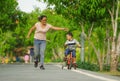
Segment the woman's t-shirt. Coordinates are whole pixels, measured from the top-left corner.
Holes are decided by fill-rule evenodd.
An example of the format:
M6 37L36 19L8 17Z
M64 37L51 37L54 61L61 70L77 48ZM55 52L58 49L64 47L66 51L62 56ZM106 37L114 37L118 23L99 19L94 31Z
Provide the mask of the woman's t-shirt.
M35 25L36 29L35 31L34 38L40 40L46 40L46 32L53 26L49 24L48 25L47 23L45 28L43 28L41 27L41 23L39 22L38 21Z

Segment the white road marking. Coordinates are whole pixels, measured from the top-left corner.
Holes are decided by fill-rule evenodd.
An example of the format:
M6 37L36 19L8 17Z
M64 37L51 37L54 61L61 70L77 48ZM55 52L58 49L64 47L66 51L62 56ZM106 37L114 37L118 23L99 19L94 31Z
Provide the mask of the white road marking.
M95 75L88 73L82 72L84 71L76 70L72 70L72 71L86 75L90 77L96 78L101 80L108 81L119 81L117 80L111 79L100 76Z
M70 71L76 72L82 74L83 74L90 77L95 78L106 81L119 81L117 80L111 79L100 76L99 76L92 74L88 73L78 70L72 70ZM61 65L56 65L56 66L61 68ZM65 69L67 69L66 67Z

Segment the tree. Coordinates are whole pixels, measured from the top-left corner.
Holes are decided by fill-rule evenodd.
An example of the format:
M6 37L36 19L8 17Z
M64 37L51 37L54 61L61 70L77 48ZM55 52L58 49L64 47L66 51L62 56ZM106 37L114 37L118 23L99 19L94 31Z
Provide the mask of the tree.
M117 22L119 7L119 3L118 5L116 4L120 1L116 0L113 0L113 2L110 0L63 0L65 1L61 0L43 0L48 3L48 7L49 5L53 5L55 6L55 10L58 14L62 14L63 16L67 18L75 21L77 23L75 24L81 25L83 31L84 28L86 34L88 34L87 36L89 37L89 35L88 31L91 30L92 24L97 25L96 27L94 26L93 30L94 29L95 29L100 26L100 28L107 18L109 20L111 16L111 18L113 29L113 41L111 45L112 45L112 49L113 53L111 53L112 58L111 63L111 71L117 69L117 55L115 54L116 42L115 40L117 35ZM90 40L90 37L88 40L88 41L92 46L95 52L97 57L98 57L98 61L100 66L100 70L102 70L102 66L103 64L101 62L102 59L100 58L102 53L101 51L100 53L100 48L96 48L95 44ZM87 28L86 29L85 24L89 24L89 27ZM115 9L116 11L116 18L114 15ZM110 14L110 15L107 14L111 13Z
M0 32L0 49L1 47L0 52L0 56L4 56L8 53L10 53L10 51L14 49L16 44L16 39L17 38L13 37L13 32L9 31L6 32L2 33L4 32Z
M111 9L108 9L109 13L110 13L112 26L113 30L112 44L111 55L111 71L116 71L117 69L118 61L118 57L119 53L118 55L119 51L118 53L119 49L116 48L118 47L117 44L119 45L117 42L117 34L118 30L117 32L118 26L118 17L119 13L120 1L118 0L113 0L113 4ZM119 37L118 40L119 42Z
M1 0L0 3L0 24L1 28L5 30L8 29L12 29L13 26L14 28L15 20L13 20L13 16L15 13L17 9L17 6L18 4L16 0Z

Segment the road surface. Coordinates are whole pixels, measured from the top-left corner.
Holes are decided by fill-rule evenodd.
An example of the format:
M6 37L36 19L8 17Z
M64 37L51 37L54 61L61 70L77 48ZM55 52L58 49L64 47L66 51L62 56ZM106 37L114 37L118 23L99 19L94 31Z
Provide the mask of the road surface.
M34 68L33 65L34 64L0 64L0 81L120 81L120 77L111 76L107 75L94 72L78 69L76 70L71 70L63 69L62 71L61 66L62 65L52 64L46 64L45 67L47 69L43 70L40 70L38 66L38 68Z

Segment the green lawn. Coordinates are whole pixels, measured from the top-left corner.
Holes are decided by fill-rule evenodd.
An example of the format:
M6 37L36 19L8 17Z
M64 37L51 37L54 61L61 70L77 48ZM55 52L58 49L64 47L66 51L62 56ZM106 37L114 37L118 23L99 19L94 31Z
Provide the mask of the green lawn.
M101 73L110 75L115 76L116 76L120 77L120 72L101 72Z

